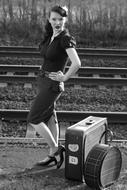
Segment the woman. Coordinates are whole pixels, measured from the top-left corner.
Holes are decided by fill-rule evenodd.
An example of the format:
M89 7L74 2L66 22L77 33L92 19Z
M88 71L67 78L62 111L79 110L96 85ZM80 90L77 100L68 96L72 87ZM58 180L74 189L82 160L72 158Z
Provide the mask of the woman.
M58 138L59 134L58 125L55 109L55 103L58 98L63 90L63 83L67 81L79 68L81 64L79 58L75 49L75 40L68 32L65 28L65 24L67 15L67 11L60 6L54 6L51 10L49 16L44 39L40 45L40 50L41 54L44 59L44 62L41 68L39 86L39 92L34 102L28 115L28 124L38 133L45 138L50 148L49 155L43 160L37 164L44 166L49 164L53 161L57 166L59 169L63 162L63 151L65 151L64 146L58 146ZM64 75L64 70L68 57L72 63L68 71ZM61 160L57 161L56 156L59 155L60 159ZM30 135L27 133L27 137Z

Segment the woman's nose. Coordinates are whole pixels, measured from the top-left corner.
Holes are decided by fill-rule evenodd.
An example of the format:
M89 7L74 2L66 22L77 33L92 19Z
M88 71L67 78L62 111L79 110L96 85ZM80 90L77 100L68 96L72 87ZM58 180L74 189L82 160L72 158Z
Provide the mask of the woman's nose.
M58 20L57 19L56 24L60 24L60 21Z

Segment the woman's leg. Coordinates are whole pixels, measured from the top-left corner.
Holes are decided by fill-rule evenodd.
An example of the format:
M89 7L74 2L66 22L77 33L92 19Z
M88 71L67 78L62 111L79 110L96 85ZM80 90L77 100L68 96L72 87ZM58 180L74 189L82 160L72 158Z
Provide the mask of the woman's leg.
M54 138L57 145L58 145L59 132L59 128L57 118L55 110L53 114L54 115L52 115L47 123L48 127L50 130Z
M28 124L26 134L26 138L35 138L36 134L36 132L34 128L33 129L32 125Z
M35 130L36 131L43 137L44 137L44 138L49 146L50 148L50 153L48 154L52 155L57 151L58 147L58 145L55 140L53 135L52 134L50 130L45 123L42 122L38 124L34 124L30 123L30 124Z

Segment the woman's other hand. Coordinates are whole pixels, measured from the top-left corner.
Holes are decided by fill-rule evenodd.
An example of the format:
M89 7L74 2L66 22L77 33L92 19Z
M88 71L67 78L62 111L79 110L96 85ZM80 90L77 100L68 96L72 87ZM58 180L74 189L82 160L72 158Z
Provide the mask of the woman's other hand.
M52 72L49 74L49 78L56 81L60 82L64 82L64 76L65 76L62 71L57 71L59 72Z

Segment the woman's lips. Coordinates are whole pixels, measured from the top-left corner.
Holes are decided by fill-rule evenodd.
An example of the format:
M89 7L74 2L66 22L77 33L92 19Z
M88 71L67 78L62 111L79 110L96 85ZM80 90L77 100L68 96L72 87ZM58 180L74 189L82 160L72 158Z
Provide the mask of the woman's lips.
M59 26L55 26L56 29L59 29L61 27Z

